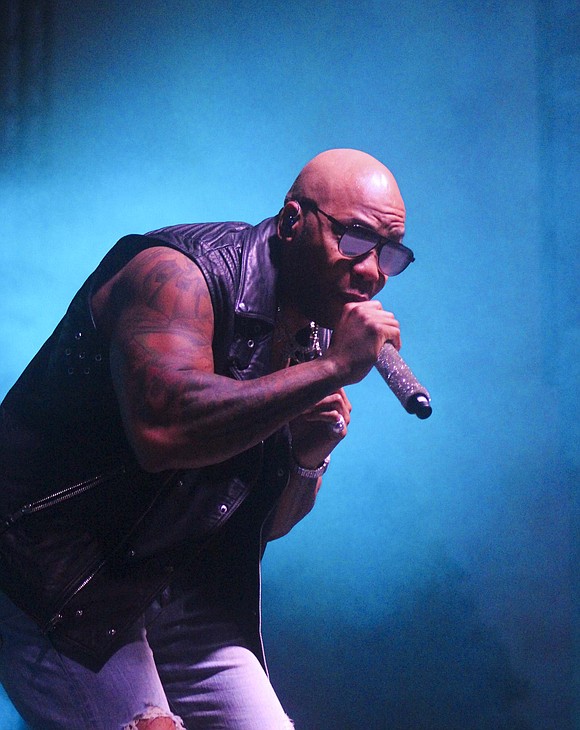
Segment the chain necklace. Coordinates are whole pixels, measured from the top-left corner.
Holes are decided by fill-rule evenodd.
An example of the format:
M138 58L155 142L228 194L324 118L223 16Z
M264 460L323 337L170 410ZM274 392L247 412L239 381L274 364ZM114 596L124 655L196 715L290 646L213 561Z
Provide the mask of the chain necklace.
M312 320L308 326L300 330L294 335L289 331L281 317L279 317L278 321L281 327L280 334L282 336L277 339L277 343L280 347L282 359L291 363L289 364L295 364L307 362L323 355L320 344L319 331L319 325ZM281 310L278 307L278 316Z

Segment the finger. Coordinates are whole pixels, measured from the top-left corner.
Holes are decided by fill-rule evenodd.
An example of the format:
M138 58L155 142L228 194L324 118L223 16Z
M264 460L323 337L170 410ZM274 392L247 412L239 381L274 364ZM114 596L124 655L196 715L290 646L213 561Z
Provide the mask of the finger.
M339 392L341 393L344 405L348 413L350 414L352 410L352 405L346 394L345 390L342 387Z
M350 414L346 409L344 412L336 411L318 414L305 418L305 421L312 424L315 423L325 424L332 433L337 435L339 438L343 438L346 434L348 426L350 422Z
M330 424L331 425L340 418L344 419L347 425L350 421L350 413L346 410L343 412L339 410L331 410L333 411L328 411L304 415L304 421L310 423L314 423L318 422Z
M400 351L401 343L400 324L392 312L384 312L387 315L385 323L385 333L386 337L385 341L391 342L396 349Z
M345 417L340 414L335 421L331 426L332 431L339 436L343 437L346 435L347 427L347 423Z
M401 337L399 332L391 332L386 339L385 342L390 342L395 348L398 352L401 348L402 344Z
M301 416L306 422L314 422L321 421L329 423L336 420L340 417L344 418L347 425L350 421L350 416L352 409L350 403L346 404L341 402L341 403L335 405L336 407L322 409L312 409Z
M306 415L312 413L333 410L346 410L350 412L353 409L343 388L324 398L310 408L305 410L302 415Z

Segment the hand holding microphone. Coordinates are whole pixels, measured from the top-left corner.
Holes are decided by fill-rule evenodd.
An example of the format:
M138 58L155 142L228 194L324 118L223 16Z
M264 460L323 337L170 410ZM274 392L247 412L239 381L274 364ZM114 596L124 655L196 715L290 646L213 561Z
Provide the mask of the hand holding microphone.
M423 420L432 414L431 399L428 390L421 385L411 370L399 354L397 348L400 344L399 324L391 312L386 312L376 300L372 300L361 305L357 305L348 308L343 322L348 325L351 317L354 321L354 338L348 342L347 349L351 356L355 353L363 354L365 350L366 338L365 332L369 331L364 324L373 321L381 321L383 336L387 335L390 339L383 344L379 351L378 357L374 365L392 391L407 411ZM390 340L394 340L396 347ZM378 336L379 329L375 332ZM359 338L355 337L358 332Z

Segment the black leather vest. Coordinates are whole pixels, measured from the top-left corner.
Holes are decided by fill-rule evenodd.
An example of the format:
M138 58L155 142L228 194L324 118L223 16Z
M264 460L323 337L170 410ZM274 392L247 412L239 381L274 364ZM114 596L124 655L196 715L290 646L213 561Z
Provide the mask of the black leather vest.
M108 366L109 344L93 323L90 303L92 294L141 250L162 244L179 250L196 262L205 276L213 303L215 320L214 353L216 372L238 379L251 379L269 372L271 338L276 309L277 245L274 218L253 227L241 222L170 227L142 236L127 236L117 243L78 292L59 325L7 395L0 410L0 514L4 519L0 537L0 587L48 632L55 645L84 661L102 663L123 640L123 634L186 561L190 563L215 540L237 529L250 538L253 564L257 573L260 551L260 527L288 480L288 440L285 428L260 445L222 464L196 470L150 474L139 468L124 433Z

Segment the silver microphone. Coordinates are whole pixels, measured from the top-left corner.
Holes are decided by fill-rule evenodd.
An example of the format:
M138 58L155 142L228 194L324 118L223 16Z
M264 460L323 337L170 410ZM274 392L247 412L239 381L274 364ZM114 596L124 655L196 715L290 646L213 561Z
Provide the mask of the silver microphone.
M390 342L386 342L381 349L375 367L408 413L414 414L421 419L426 419L431 415L432 411L430 395L426 388L422 386L395 348Z

